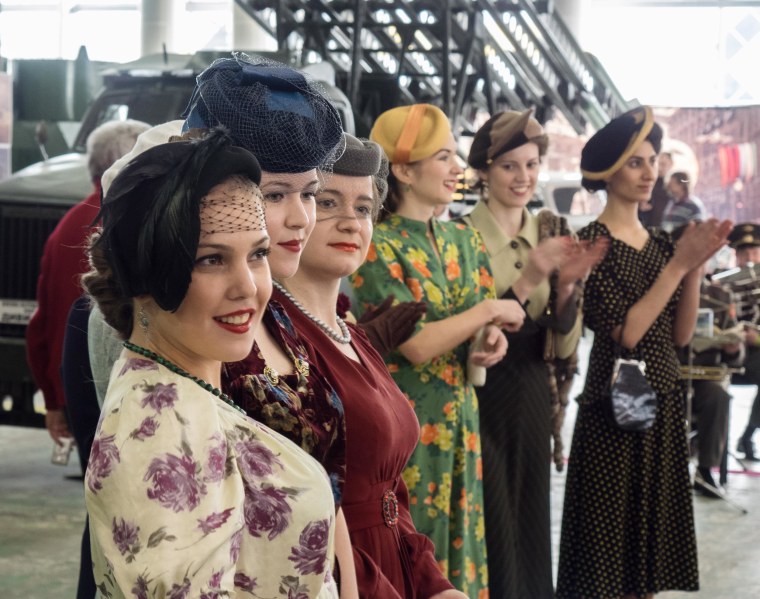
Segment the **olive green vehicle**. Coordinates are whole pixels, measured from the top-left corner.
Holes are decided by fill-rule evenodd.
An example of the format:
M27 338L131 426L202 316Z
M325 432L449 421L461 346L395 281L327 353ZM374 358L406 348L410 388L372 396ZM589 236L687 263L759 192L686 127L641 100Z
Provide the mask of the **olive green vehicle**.
M131 63L109 67L100 73L103 85L84 115L70 151L23 168L0 183L0 424L44 427L44 414L35 410L33 398L36 388L26 362L25 339L26 326L36 306L35 296L40 261L45 241L68 209L91 193L92 187L87 168L85 143L90 131L108 120L137 119L154 125L178 118L184 110L194 88L196 76L215 59L230 53L201 52L194 55L164 55L150 56ZM354 133L354 118L347 98L330 77L330 66L322 64L305 70L321 83L341 115L345 130ZM44 156L44 139L40 139L41 151ZM282 60L280 56L267 54L271 58Z

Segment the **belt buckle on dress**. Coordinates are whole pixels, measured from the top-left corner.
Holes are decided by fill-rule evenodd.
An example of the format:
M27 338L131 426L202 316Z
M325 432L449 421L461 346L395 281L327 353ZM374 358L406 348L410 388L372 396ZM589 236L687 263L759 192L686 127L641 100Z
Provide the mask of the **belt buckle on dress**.
M383 518L386 525L390 528L395 527L398 521L399 516L398 503L397 498L393 490L390 489L385 491L382 497L382 504Z

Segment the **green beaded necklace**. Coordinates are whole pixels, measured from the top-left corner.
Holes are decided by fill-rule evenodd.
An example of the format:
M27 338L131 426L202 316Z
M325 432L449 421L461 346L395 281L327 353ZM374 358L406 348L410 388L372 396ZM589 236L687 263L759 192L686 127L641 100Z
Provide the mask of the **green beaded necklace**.
M134 344L128 341L124 341L123 346L129 350L155 361L175 373L181 376L192 380L205 390L217 397L240 412L244 414L247 413L239 406L226 394L219 389L199 378L192 375L188 372L166 359L152 351L140 346Z

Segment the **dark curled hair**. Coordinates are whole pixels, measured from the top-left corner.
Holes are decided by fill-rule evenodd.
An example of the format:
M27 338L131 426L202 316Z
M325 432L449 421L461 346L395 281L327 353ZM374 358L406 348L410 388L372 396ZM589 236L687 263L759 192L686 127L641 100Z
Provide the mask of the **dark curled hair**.
M376 180L373 177L372 188L372 196L373 200L372 213L372 219L373 225L379 222L384 212L385 207L387 204L387 188L385 194L379 188ZM387 186L387 178L385 184Z
M95 243L101 250L124 297L150 296L162 310L175 312L183 300L191 281L200 234L201 199L216 185L235 175L246 177L256 184L260 183L261 171L258 161L250 152L234 145L231 138L223 128L209 130L203 137L161 144L150 148L133 158L115 178L103 200L99 216L102 220L102 233Z
M377 222L382 222L388 219L392 214L396 213L400 205L401 195L400 190L401 184L390 168L387 177L388 189L385 201L380 209L377 219Z
M134 314L132 298L149 295L162 310L175 312L184 299L191 281L201 229L201 200L214 186L234 176L245 177L257 185L261 178L260 164L250 152L234 145L232 140L224 128L216 128L185 139L153 146L132 159L114 179L102 202L99 218L102 224L100 232L91 236L89 247L91 270L82 279L83 286L99 306L107 323L126 338L132 334ZM259 219L264 227L263 207Z
M117 331L121 338L126 339L130 337L133 329L133 303L131 298L126 296L122 293L105 256L105 252L102 246L97 243L101 233L97 232L90 236L89 245L89 254L90 270L82 276L82 285L92 301L98 305L107 324Z

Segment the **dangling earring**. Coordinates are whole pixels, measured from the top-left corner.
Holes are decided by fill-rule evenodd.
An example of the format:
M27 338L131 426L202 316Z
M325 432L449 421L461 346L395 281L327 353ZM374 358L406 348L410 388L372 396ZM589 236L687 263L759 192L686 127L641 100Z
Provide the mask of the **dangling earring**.
M149 321L147 314L144 309L144 306L141 306L138 312L139 325L145 335L148 335Z
M481 197L484 202L487 202L489 198L489 187L488 182L484 181L481 184Z
M405 193L410 193L412 188L410 184L404 184L404 185L403 189Z

